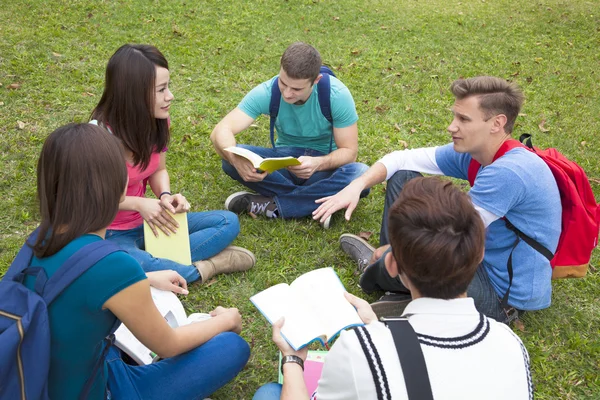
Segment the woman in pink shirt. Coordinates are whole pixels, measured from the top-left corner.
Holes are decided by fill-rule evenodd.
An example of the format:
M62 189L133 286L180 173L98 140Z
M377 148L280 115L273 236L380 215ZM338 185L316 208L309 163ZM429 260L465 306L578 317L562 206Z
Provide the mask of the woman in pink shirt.
M166 166L166 154L170 136L169 110L174 97L169 89L169 75L168 62L159 50L149 45L131 45L127 44L118 49L107 64L104 93L92 114L92 122L104 127L120 140L125 149L129 181L125 200L120 204L118 214L106 232L106 239L115 241L139 262L144 271L175 270L189 282L199 280L207 282L214 274L247 270L255 264L255 256L247 249L228 245L239 235L239 222L236 215L228 211L189 212L190 204L182 194L171 194L170 178ZM192 265L183 265L167 259L155 258L144 250L143 220L147 222L156 236L160 230L167 234L177 231L178 225L167 211L172 213L187 212L192 261ZM144 197L148 186L157 198Z

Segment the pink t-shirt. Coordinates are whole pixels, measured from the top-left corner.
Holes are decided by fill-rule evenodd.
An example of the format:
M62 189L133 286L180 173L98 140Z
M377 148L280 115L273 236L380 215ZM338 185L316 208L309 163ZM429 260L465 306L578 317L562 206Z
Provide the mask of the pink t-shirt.
M145 197L148 178L155 173L158 168L160 160L160 153L156 152L151 155L149 165L145 170L141 170L139 166L133 166L128 162L126 163L129 180L126 195L128 196ZM143 219L139 213L135 211L119 211L115 219L108 228L112 230L126 230L134 228L142 224L143 223Z

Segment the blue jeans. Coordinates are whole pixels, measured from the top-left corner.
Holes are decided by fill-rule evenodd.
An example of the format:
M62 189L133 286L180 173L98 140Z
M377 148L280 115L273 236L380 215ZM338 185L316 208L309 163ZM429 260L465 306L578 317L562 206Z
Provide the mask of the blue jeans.
M207 259L219 253L229 245L237 236L240 230L238 217L233 212L218 210L203 212L192 212L187 214L192 262L203 260ZM200 279L199 271L192 265L185 265L166 259L154 257L144 250L144 237L143 224L135 228L127 230L107 230L105 239L114 241L138 261L145 272L174 269L189 283Z
M282 385L278 383L272 382L264 385L259 388L253 397L253 400L279 400L281 395L282 389Z
M473 297L477 310L489 317L501 322L509 322L509 317L501 305L501 300L493 287L483 264L480 264L467 290L467 297ZM402 284L398 277L391 277L385 268L384 259L388 251L380 258L368 267L360 278L360 285L363 290L368 293L378 290L409 293L408 289ZM380 246L389 244L388 231L388 214L389 210L399 195L405 184L410 180L423 175L413 171L405 171L399 170L387 182L385 203L380 234Z
M108 369L108 387L110 394L110 399L116 400L123 399L129 400L176 399L203 399L223 386L237 375L247 363L250 353L249 345L237 334L230 332L225 332L217 335L202 345L186 353L148 365L140 366L129 365L122 360L120 350L113 346L109 351L106 361L106 365Z
M279 216L283 218L296 218L308 216L319 206L314 201L327 196L332 196L347 186L350 182L364 173L369 168L365 164L353 162L333 170L316 172L308 179L300 179L286 169L281 169L267 175L262 182L247 182L242 179L235 168L224 159L222 165L223 171L232 178L261 195L273 198L278 208ZM302 148L281 146L273 149L246 145L237 145L250 150L264 158L273 157L284 157L289 156L296 157L305 156L318 157L326 155L315 150ZM366 196L370 191L366 190L361 193L361 197Z

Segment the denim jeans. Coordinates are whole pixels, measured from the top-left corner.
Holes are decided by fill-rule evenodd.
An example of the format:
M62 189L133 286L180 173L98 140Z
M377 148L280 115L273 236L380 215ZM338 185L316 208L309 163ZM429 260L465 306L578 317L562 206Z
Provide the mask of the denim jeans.
M480 264L467 290L467 296L473 298L477 309L483 314L500 322L509 322L509 317L501 305L501 300L493 287L483 264ZM359 282L362 289L368 293L378 290L394 292L409 292L407 288L402 284L398 277L391 277L387 271L384 263L385 255L391 250L389 249L376 261L366 269ZM401 171L395 173L387 182L385 203L380 234L380 246L389 244L388 233L388 212L404 186L409 180L422 175L413 171Z
M225 332L217 335L202 345L186 353L151 364L142 366L129 365L122 360L120 350L113 346L109 351L106 361L108 372L108 381L109 399L114 400L124 399L128 400L177 399L203 399L223 386L237 375L247 363L250 353L249 345L237 334L230 332Z
M259 388L253 396L253 400L279 400L281 395L282 389L282 385L276 382L272 382L264 385Z
M237 215L229 211L217 210L218 211L196 212L187 214L192 262L204 260L218 254L230 244L239 234L240 227ZM200 276L195 266L191 265L185 265L166 259L154 257L144 250L144 237L143 225L127 230L107 230L105 239L114 241L138 261L145 272L174 269L189 283L198 280Z
M319 206L314 201L327 196L332 196L347 186L350 182L364 173L369 168L365 164L353 162L333 170L316 172L308 179L300 179L286 169L281 169L267 175L262 182L247 182L242 179L235 168L224 159L222 165L223 171L232 178L254 191L268 197L272 197L277 205L280 218L296 218L308 216ZM250 150L264 158L273 157L283 157L290 156L295 157L306 156L317 157L326 155L320 152L310 149L282 146L273 149L246 145L237 145ZM361 193L361 197L366 196L370 191L366 190Z

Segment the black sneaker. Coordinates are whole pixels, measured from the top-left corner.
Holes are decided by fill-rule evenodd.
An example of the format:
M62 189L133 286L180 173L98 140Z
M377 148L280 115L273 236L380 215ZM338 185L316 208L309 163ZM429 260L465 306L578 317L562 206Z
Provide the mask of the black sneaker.
M358 236L351 234L344 234L340 236L340 245L343 251L353 259L357 264L357 269L359 273L363 273L365 269L369 266L369 262L373 253L375 252L375 248L369 244L366 240Z
M251 213L255 215L264 215L270 218L278 217L277 206L272 198L250 193L246 191L241 191L232 194L225 200L225 208L228 210L238 214L245 212Z
M411 295L406 293L387 292L378 300L370 305L378 318L400 317L402 314L405 308L412 300Z

